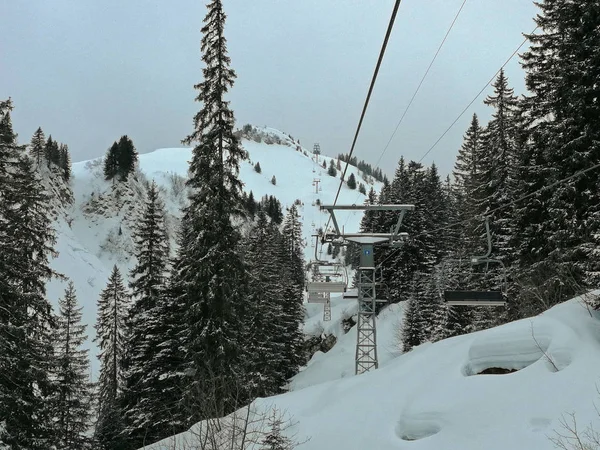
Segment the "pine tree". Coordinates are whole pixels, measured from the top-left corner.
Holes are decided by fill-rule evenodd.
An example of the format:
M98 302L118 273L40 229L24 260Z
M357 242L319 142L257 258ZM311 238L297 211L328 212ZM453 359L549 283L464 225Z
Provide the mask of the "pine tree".
M183 291L187 302L189 331L188 346L189 372L192 378L187 385L186 400L192 420L223 415L236 407L235 393L245 354L240 311L244 311L247 291L246 267L241 257L240 244L241 237L232 219L243 214L241 190L242 184L238 177L240 160L246 155L234 133L234 116L224 96L233 84L235 73L231 68L224 35L225 14L220 0L212 0L207 6L208 10L202 30L203 36L201 44L204 80L194 87L199 91L196 100L203 105L194 118L194 132L183 141L187 144L196 143L190 165L190 176L187 182L191 192L189 205L183 211L182 226L186 233L180 248L177 282Z
M48 201L34 172L30 159L17 144L9 117L10 103L5 103L0 120L0 152L7 156L14 167L9 177L3 176L3 189L1 200L0 252L2 256L0 266L0 372L11 377L0 377L0 422L3 426L0 442L9 448L44 449L51 448L54 442L54 433L51 421L51 398L53 386L49 376L52 357L51 330L54 324L51 306L46 297L45 283L55 274L49 266L49 257L55 255L54 249L55 237L47 207Z
M98 355L101 365L98 383L98 418L95 430L95 439L103 450L118 450L126 448L120 435L122 427L122 414L119 407L118 400L123 387L123 377L122 368L125 355L125 325L128 302L128 296L119 270L115 264L109 279L107 286L101 293L98 303L98 316L96 326L96 336L95 341L99 342L100 354Z
M327 173L329 176L336 177L337 175L337 171L334 164L333 160L334 159L330 160L330 164ZM325 164L325 160L324 163L324 168L326 167Z
M296 374L303 361L302 353L303 337L301 326L304 320L303 296L304 284L304 246L301 232L302 226L295 203L288 210L282 229L282 233L279 245L279 264L281 268L281 282L284 294L280 298L285 324L285 336L284 340L287 369L286 376L288 378Z
M254 167L255 172L256 172L260 174L262 171L261 167L259 162L257 162Z
M71 160L67 144L61 144L60 149L60 158L59 165L61 172L62 177L64 181L68 183L71 177Z
M118 167L118 171L121 181L126 180L129 174L134 172L138 158L138 154L132 141L128 136L124 135L119 139L117 155Z
M274 174L271 180L271 184L276 185L276 178Z
M277 246L281 241L279 231L273 223L269 223L265 211L260 211L256 223L249 235L245 246L246 258L252 281L250 289L251 300L248 304L245 319L253 326L245 328L247 347L254 349L248 356L245 370L247 379L246 388L250 397L264 397L280 393L288 372L286 365L284 340L286 336L283 305L283 284L289 281L283 277L285 272L279 264Z
M41 167L42 161L45 156L45 151L46 139L44 133L40 126L36 131L32 137L30 145L30 152L35 161L38 168Z
M529 137L525 150L531 171L520 183L519 194L540 184L545 185L563 179L600 162L600 132L596 125L600 117L600 107L597 102L598 84L596 75L600 69L598 54L599 36L594 31L598 26L598 1L573 0L567 3L547 0L538 4L541 10L535 20L542 32L528 37L532 45L522 57L526 73L526 84L531 95L524 100L529 126ZM598 270L596 253L599 224L597 206L600 202L597 171L593 171L577 177L571 181L539 193L519 209L518 223L531 224L523 237L520 255L524 265L529 258L530 284L552 303L568 299L588 283L597 284Z
M154 181L150 186L142 218L136 225L134 232L136 264L130 273L130 286L133 303L128 312L126 324L127 329L125 346L126 354L123 363L123 392L121 396L120 407L123 412L124 434L130 447L134 449L146 443L157 441L167 436L172 431L169 424L170 417L163 415L164 405L173 401L173 397L165 397L163 393L163 372L161 356L162 335L165 328L162 315L164 309L161 303L165 302L167 266L169 255L168 239L164 222L165 213L163 204L159 197L158 189Z
M367 193L365 185L363 183L359 183L359 188L358 188L360 193L364 195L367 195Z
M357 185L355 177L353 173L351 173L348 179L347 184L350 189L356 189Z
M54 375L56 379L56 391L54 404L55 426L57 449L64 450L78 450L86 448L89 444L88 430L90 425L92 388L88 378L89 366L88 350L81 347L88 337L85 333L86 325L81 324L81 313L82 307L78 307L74 284L70 281L63 297L59 302L59 315L57 319L58 326L55 334L54 345Z
M112 180L118 174L119 170L119 147L117 143L118 142L114 142L107 152L104 159L104 175L106 180Z

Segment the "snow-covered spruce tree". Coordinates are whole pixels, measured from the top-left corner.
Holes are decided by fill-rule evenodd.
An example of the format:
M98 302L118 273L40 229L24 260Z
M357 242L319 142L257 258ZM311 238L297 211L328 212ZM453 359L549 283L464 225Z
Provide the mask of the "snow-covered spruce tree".
M189 205L183 209L182 226L186 233L180 248L177 281L183 291L187 302L189 334L188 340L188 355L190 380L186 384L187 389L186 402L193 422L208 416L215 417L222 416L236 407L236 386L242 383L245 352L242 329L243 321L240 315L247 297L247 271L241 257L240 241L241 237L232 220L244 214L241 193L242 184L238 177L240 160L246 155L234 131L234 115L225 96L234 81L235 73L231 68L224 35L225 16L221 0L212 0L207 6L208 12L204 20L201 45L204 80L194 87L199 91L196 100L203 105L194 118L194 131L183 142L187 144L195 143L187 184L190 190Z
M106 180L113 180L117 175L119 171L119 147L117 143L118 142L114 142L107 152L104 158L104 164L103 168L104 174Z
M347 181L347 184L349 188L354 190L357 186L356 181L356 179L353 173L351 173Z
M3 431L0 437L0 444L9 448L39 450L51 448L55 441L51 418L51 398L53 386L49 376L52 354L51 329L53 325L52 308L46 297L45 284L55 274L49 266L49 257L55 255L54 249L55 237L51 224L47 198L35 173L30 159L17 144L10 120L10 102L3 102L0 106L0 156L8 158L0 163L1 204L0 251L1 257L0 268L0 372L8 376L0 377L0 426ZM10 171L3 170L9 163L12 167Z
M72 174L71 171L71 159L67 144L61 144L60 149L60 157L59 166L61 175L64 181L68 183L70 180Z
M247 391L250 398L268 396L278 394L285 383L288 370L285 365L286 347L284 343L286 333L281 300L284 296L283 284L287 282L279 263L276 246L281 242L279 230L268 218L264 211L259 211L256 223L246 238L245 249L245 260L248 266L251 279L250 288L250 300L246 309L245 320L252 325L244 328L246 345L253 350L246 360Z
M301 292L304 287L304 246L302 236L302 222L296 205L294 204L288 209L283 223L282 232L285 248L286 259L292 272L292 280Z
M119 407L118 398L123 388L123 378L122 367L125 356L125 324L129 300L119 269L115 264L106 287L101 293L98 303L98 316L96 326L96 336L95 341L99 342L100 354L98 355L101 365L98 383L98 417L95 429L95 440L103 450L119 450L127 448L120 434L122 429L122 413Z
M546 0L538 4L541 10L535 19L541 32L528 36L532 46L522 56L528 90L532 94L524 99L530 126L529 152L531 156L533 173L527 181L535 186L534 174L546 184L563 179L600 162L600 131L597 126L600 116L597 73L600 69L598 56L600 37L595 31L599 25L598 1L575 0L568 2ZM525 236L521 256L523 260L532 258L532 287L554 302L562 301L569 298L587 284L597 288L599 277L597 252L600 223L599 216L600 193L598 171L591 171L557 187L543 191L520 209L522 223L535 223L535 235ZM533 246L537 234L541 245ZM526 191L528 186L523 185L521 191Z
M53 374L55 378L55 390L53 405L54 424L57 450L79 450L88 448L90 441L88 434L90 427L91 417L92 388L89 378L89 361L88 350L81 347L87 338L85 330L87 325L81 324L81 313L82 307L78 307L75 289L73 283L69 282L63 298L59 300L59 314L57 318L57 327L54 340L54 355Z
M38 128L32 137L30 145L30 152L32 156L36 163L37 168L41 167L43 160L45 156L45 147L46 139L43 131L40 126Z
M118 173L122 181L126 180L129 174L134 172L138 158L138 154L132 141L128 136L124 135L119 139L118 146Z
M302 226L296 205L292 205L288 210L283 224L281 237L278 242L279 248L279 258L281 270L280 284L283 289L283 294L280 298L285 330L285 336L283 340L285 344L285 353L287 368L286 377L288 378L296 374L300 366L304 363L302 355L303 336L301 326L304 320L303 294L304 282L304 246L301 232Z
M141 220L137 223L134 232L136 264L130 274L130 283L132 304L128 312L126 324L125 346L126 350L123 362L123 389L120 399L120 406L123 413L123 434L130 448L135 449L168 436L172 431L169 424L170 418L163 413L164 405L174 401L170 391L165 398L165 385L170 381L164 377L163 366L166 362L162 361L161 346L165 329L163 313L165 308L161 303L166 300L166 282L169 254L168 238L164 224L165 211L154 180L150 187Z
M507 205L514 198L515 182L515 171L517 159L517 147L519 131L518 112L518 100L508 86L508 81L502 69L493 84L494 93L484 100L485 104L494 108L492 118L484 128L478 165L478 184L476 188L477 210L479 214L488 216L492 235L492 246L493 257L498 258L510 267L514 254L511 248L514 231L514 214L512 209L506 208L488 215L488 212ZM500 289L504 274L498 272L497 266L492 266L489 273L481 273L472 282L481 284L486 289ZM475 329L487 328L491 324L500 321L497 310L485 308L474 311ZM484 242L485 234L482 229L478 242ZM480 226L482 220L474 222Z
M44 154L48 168L51 168L53 164L56 165L58 164L60 157L59 143L55 140L53 140L51 134L47 140L44 149Z
M330 162L329 169L328 167L327 173L329 176L336 177L337 175L337 171L333 159L331 159ZM325 161L322 163L324 164L324 168L326 167L325 165Z

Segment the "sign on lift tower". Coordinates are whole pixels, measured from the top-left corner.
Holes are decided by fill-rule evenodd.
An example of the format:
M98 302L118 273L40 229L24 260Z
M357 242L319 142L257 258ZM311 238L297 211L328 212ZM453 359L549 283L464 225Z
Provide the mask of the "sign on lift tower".
M377 287L380 283L376 276L376 268L374 262L374 245L401 246L408 234L399 232L403 219L407 211L411 211L415 209L414 205L321 205L320 209L329 211L335 232L325 232L323 242L354 242L360 244L361 249L360 264L358 271L358 304L357 329L357 340L355 362L355 373L358 374L378 368L376 329L376 321ZM393 211L398 213L397 223L391 228L389 233L346 233L340 229L335 216L335 210Z

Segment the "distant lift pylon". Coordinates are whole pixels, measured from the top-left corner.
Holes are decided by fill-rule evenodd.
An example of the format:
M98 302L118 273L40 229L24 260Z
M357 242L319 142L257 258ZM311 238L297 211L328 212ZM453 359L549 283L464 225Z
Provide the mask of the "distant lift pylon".
M360 264L358 270L358 279L357 290L358 304L357 327L357 340L355 360L355 373L358 374L378 368L376 329L376 304L382 300L377 300L377 287L381 285L376 275L377 271L374 262L374 245L401 246L408 234L400 232L402 221L407 211L411 211L415 209L414 205L321 205L321 209L329 212L334 228L333 232L324 231L323 242L332 242L336 243L353 242L360 244L361 248ZM398 212L398 218L396 224L391 228L389 233L347 233L339 228L334 212L339 210L388 211Z

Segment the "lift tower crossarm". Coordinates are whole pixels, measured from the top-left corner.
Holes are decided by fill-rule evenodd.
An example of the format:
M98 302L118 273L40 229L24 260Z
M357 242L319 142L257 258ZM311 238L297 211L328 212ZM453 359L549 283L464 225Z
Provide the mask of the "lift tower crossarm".
M399 232L403 219L407 211L414 211L415 205L405 204L398 205L394 204L386 204L382 205L321 205L320 210L327 210L330 214L335 230L336 237L339 237L350 240L359 236L357 233L344 233L339 227L335 214L335 210L353 210L376 211L398 211L400 212L397 223L392 229L390 233L361 233L361 237L369 237L382 239L381 241L390 239L389 240L391 244L403 234Z

